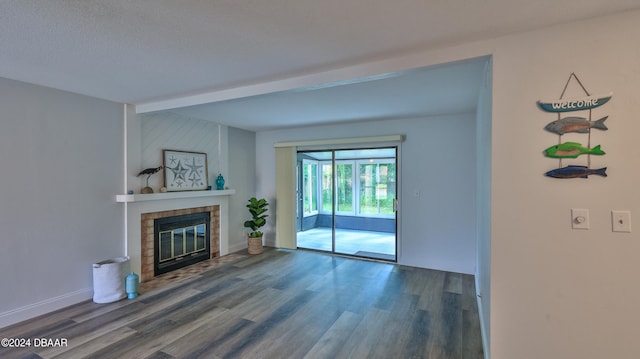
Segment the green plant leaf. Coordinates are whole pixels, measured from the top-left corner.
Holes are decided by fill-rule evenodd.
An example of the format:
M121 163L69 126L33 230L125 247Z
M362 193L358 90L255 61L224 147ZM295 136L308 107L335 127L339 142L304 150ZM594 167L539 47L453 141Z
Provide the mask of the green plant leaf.
M259 200L253 197L248 200L249 203L246 205L253 219L244 222L244 227L251 228L253 232L249 235L254 237L258 237L263 234L257 229L267 224L266 221L267 214L265 214L268 210L268 202L264 198ZM256 233L260 233L259 235Z

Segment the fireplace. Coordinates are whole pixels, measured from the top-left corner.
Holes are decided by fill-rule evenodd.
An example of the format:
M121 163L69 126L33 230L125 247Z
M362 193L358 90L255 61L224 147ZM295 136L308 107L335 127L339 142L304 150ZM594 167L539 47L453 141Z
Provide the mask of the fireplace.
M141 214L141 274L140 278L142 282L147 281L158 275L208 259L220 256L220 205L210 206Z
M210 258L210 215L207 211L198 213L159 218L154 220L154 275L160 275Z

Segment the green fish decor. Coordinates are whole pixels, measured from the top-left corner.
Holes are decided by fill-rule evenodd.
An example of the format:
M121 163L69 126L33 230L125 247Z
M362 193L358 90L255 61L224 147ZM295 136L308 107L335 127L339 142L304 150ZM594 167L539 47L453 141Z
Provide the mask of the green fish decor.
M587 154L594 155L603 155L606 153L600 149L600 145L590 149L581 145L580 143L572 142L566 142L561 144L549 147L544 152L547 157L558 158L576 158L581 155Z

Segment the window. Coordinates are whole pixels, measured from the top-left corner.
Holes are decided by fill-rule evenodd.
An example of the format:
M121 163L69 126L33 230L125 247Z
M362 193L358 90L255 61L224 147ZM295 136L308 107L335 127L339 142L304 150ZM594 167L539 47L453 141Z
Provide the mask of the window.
M303 216L314 215L318 213L318 161L303 160Z
M335 193L336 213L343 215L355 215L353 203L355 203L353 187L353 171L354 161L336 161L335 187L336 189ZM333 171L333 167L330 161L321 161L322 191L322 202L321 213L327 214L331 214L332 210L332 200L331 196L332 190L331 184Z
M331 166L331 161L320 161L322 183L321 186L322 200L320 212L324 214L331 214L332 210L331 185L333 170L335 168L335 208L336 214L343 215L376 217L391 217L395 215L393 208L394 201L396 197L395 191L396 183L395 161L386 159L372 159L370 160L336 160L335 166Z
M321 212L326 213L330 213L332 210L331 194L333 189L332 184L332 167L330 162L321 162L321 169L322 185L321 183L322 203Z
M358 161L359 171L359 214L371 216L386 216L394 214L394 203L396 196L395 192L396 184L395 186L396 178L395 163L387 160L370 160L368 161Z
M353 161L340 161L336 163L336 212L340 214L354 214L353 181L354 174L353 171Z

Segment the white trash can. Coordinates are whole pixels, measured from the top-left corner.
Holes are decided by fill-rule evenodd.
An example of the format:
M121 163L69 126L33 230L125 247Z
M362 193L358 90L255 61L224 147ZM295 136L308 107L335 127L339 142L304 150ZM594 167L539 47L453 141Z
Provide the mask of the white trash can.
M117 301L127 297L125 289L125 278L130 272L130 258L127 256L102 261L93 264L93 282L94 292L93 301L96 303L109 303Z

